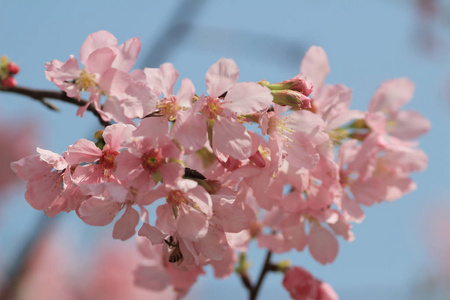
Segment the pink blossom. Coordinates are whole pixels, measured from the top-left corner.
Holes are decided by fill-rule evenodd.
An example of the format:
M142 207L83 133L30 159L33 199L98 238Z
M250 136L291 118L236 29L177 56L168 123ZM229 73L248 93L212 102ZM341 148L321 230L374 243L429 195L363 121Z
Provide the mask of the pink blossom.
M66 160L61 156L50 151L37 148L38 153L24 158L18 161L10 163L12 170L22 179L28 181L27 186L27 191L25 194L25 198L32 207L38 210L42 210L50 216L53 216L62 211L70 211L76 209L83 197L72 182L71 177Z
M168 178L172 178L175 173L172 173L172 165L176 164L169 161L171 159L180 160L182 152L168 135L168 124L167 119L159 117L154 117L142 120L136 130L132 133L132 137L129 142L125 144L127 150L121 152L116 159L117 166L115 176L122 181L133 181L131 185L143 192L155 186L158 181L157 177Z
M323 132L325 125L320 117L308 111L304 110L291 113L287 113L288 107L282 107L274 104L274 111L263 115L261 119L261 128L264 134L269 134L270 138L278 144L279 151L286 153L285 159L294 166L298 168L304 167L310 169L319 163L319 155L315 147L325 142L329 137Z
M147 77L147 81L148 85L156 90L159 94L163 94L165 97L158 102L157 107L162 115L163 115L169 120L173 120L177 119L180 112L189 108L192 106L192 101L195 93L195 89L190 79L186 78L182 80L181 86L176 96L174 93L174 87L179 75L178 71L174 67L171 63L166 63L161 65L159 69L146 68L144 71Z
M115 158L119 154L119 150L123 148L122 144L131 137L132 131L136 128L132 125L125 125L120 123L106 127L103 133L103 137L105 144L102 150L97 147L93 142L83 139L79 140L75 144L68 147L67 156L67 161L71 166L76 167L72 176L75 183L80 184L93 184L105 181L114 181L115 179L114 172L116 168Z
M167 183L161 186L157 189L149 192L146 196L146 200L143 204L150 204L155 200L162 197L166 197L166 203L158 207L157 213L158 217L157 222L157 226L167 233L177 232L180 238L195 242L205 237L208 233L209 221L212 215L212 205L210 195L194 181L185 179L180 179L171 183Z
M169 257L176 248L171 247L165 243L156 245L153 246L147 238L140 237L138 240L139 247L138 247L141 253L146 259L145 263L138 266L138 268L134 271L135 283L138 286L154 292L166 289L173 290L178 296L175 298L179 299L188 292L190 288L196 281L199 275L206 274L200 266L193 266L186 268L185 264L169 263ZM184 249L183 253L188 253ZM180 246L184 247L182 243Z
M47 79L53 82L61 89L66 92L69 97L76 97L80 100L80 92L88 91L90 95L88 104L78 110L77 114L83 115L89 104L93 101L97 110L100 110L100 102L101 92L116 96L124 91L124 90L131 81L131 77L127 73L132 68L140 50L141 44L139 38L133 38L118 46L116 38L110 33L106 31L99 31L89 35L83 44L80 49L80 60L84 68L80 68L77 59L72 55L65 63L55 60L45 64ZM110 114L104 113L104 118L108 120L111 116L111 112L113 108L108 108Z
M217 150L236 159L245 159L252 155L251 150L251 137L243 125L237 120L236 116L255 113L267 109L272 102L272 96L269 89L258 84L249 82L243 83L236 83L239 76L239 69L233 60L222 58L207 71L206 78L207 91L209 95L198 100L194 109L203 115L199 116L195 113L186 118L186 124L205 124L197 126L204 128L201 133L196 139L204 140L206 136L206 120L212 130L212 146L215 152ZM204 144L196 141L190 145L194 144L198 147ZM177 129L174 134L177 138Z
M429 121L419 113L412 111L400 111L401 107L411 100L414 92L414 85L408 78L399 78L384 82L375 93L370 103L368 115L366 120L369 126L375 131L382 134L387 133L399 139L406 140L411 140L416 138L425 133L430 129L431 125Z

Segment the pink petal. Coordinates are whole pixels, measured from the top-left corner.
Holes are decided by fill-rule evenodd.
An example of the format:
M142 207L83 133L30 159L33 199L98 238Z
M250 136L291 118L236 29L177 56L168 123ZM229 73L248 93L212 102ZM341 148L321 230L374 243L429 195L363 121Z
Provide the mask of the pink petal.
M320 47L316 46L312 46L306 53L301 63L300 71L307 81L312 82L313 86L313 91L317 91L322 87L326 77L330 71L328 60L327 56L324 50Z
M163 179L163 183L170 185L174 184L177 180L181 180L181 179L184 174L184 168L181 164L177 163L167 163L169 164L164 164L159 170L160 173ZM187 181L191 181L193 180L189 180Z
M176 100L177 104L183 107L188 108L192 106L192 103L195 92L195 88L191 80L187 78L186 78L182 80L181 86L177 94L177 98Z
M138 137L142 136L144 137L149 136L153 138L151 139L155 139L159 136L161 136L167 134L169 129L168 122L166 118L158 117L150 117L142 120L139 124L137 128L133 133L133 137Z
M202 238L207 234L209 223L205 215L193 209L188 211L184 210L180 207L180 212L177 221L177 230L180 236L191 241L197 241Z
M60 174L56 172L52 172L38 177L37 176L30 180L27 185L27 190L25 194L25 198L30 205L34 208L38 210L43 210L49 208L51 205L63 191L63 186Z
M163 91L162 90L163 82L162 84L161 72L159 68L145 68L143 72L144 72L146 79L147 85L155 91L158 97L160 96Z
M303 250L308 242L308 238L306 235L304 222L299 222L299 224L298 225L282 228L282 233L284 237L286 240L290 241L291 245L298 251L303 251Z
M351 224L347 222L346 218L341 215L340 215L338 220L337 222L333 224L329 224L329 226L333 231L333 232L337 235L343 236L347 241L352 241L355 239L354 235L351 230L352 226Z
M133 125L127 125L120 123L118 124L111 125L107 127L106 127L103 133L103 138L110 149L117 150L119 150L123 148L122 144L130 138L131 138L132 132L135 128Z
M209 218L212 217L212 201L211 197L209 193L207 193L205 189L197 185L189 190L190 197L197 205L201 212ZM188 183L193 181L191 180L181 180L179 181L184 181Z
M336 237L326 229L318 225L313 224L309 236L309 250L314 259L324 265L333 262L338 254L338 250L339 246Z
M419 113L414 111L400 111L391 122L395 122L391 129L389 127L390 121L387 122L387 129L390 134L398 138L406 140L410 140L415 139L429 131L431 127L430 121Z
M294 137L294 141L289 143L285 150L287 154L286 159L291 165L295 167L300 168L312 169L319 163L320 157L310 140L308 136L302 132L298 132Z
M84 66L90 54L96 50L96 49L108 47L117 47L117 39L110 33L106 31L102 30L91 34L87 37L85 41L82 45L80 49L80 60Z
M263 234L258 236L258 246L261 248L265 248L275 253L283 253L289 251L291 248L285 240L281 234L269 235L268 235Z
M115 216L122 208L120 204L114 201L104 200L100 198L96 197L92 197L82 202L77 212L77 213L82 220L86 223L90 225L97 226L104 226L112 222Z
M186 150L191 152L196 151L200 149L204 146L207 141L207 129L206 118L203 116L198 114L192 110L187 110L185 111L180 111L177 115L177 119L172 129L171 134Z
M102 74L111 67L113 61L115 57L115 54L113 50L109 48L103 48L95 50L92 54L90 54L86 62L85 66L87 71L92 74Z
M75 57L71 55L69 59L68 59L63 63L60 61L55 59L45 64L46 72L45 70L46 78L50 81L61 83L65 81L70 81L77 78L80 72L79 67L78 61Z
M176 231L176 221L174 217L172 206L172 205L167 204L163 204L163 205L158 206L156 211L157 217L155 224L162 232L172 232Z
M228 247L225 253L223 258L219 260L212 260L210 263L214 270L214 276L217 278L225 278L231 275L231 274L235 269L235 265L237 261L237 255L234 249L230 247Z
M324 132L325 124L322 118L316 114L306 110L302 110L294 113L283 119L283 120L288 128L292 128L294 132L301 132L309 136L310 142L315 146L321 144L327 140L328 140L328 135Z
M72 175L72 179L74 183L78 185L82 183L87 184L94 184L102 182L107 180L106 175L104 179L103 168L98 164L88 164L88 165L81 166L83 165L78 165Z
M119 46L117 54L115 59L111 67L118 69L122 71L129 72L132 68L136 60L141 48L141 42L139 38L135 37L128 40L126 42Z
M164 198L166 197L168 193L167 189L162 186L158 187L160 188L154 189L153 189L143 194L138 196L139 198L139 204L142 205L149 205L153 203L155 201L159 199Z
M116 157L115 162L117 166L114 175L120 180L124 180L130 177L129 179L132 179L139 175L143 170L141 166L142 163L141 158L134 155L127 151L123 151Z
M242 82L234 85L228 92L223 103L223 107L228 109L233 112L237 112L239 114L249 114L257 112L268 108L272 103L273 97L269 88L260 85L256 83L250 82Z
M224 257L225 252L229 246L224 232L217 229L211 226L210 225L207 235L203 238L198 241L197 246L200 252L207 257L213 260L220 260Z
M101 116L103 120L108 121L113 120L117 122L128 124L134 124L133 121L124 114L122 103L121 101L118 101L116 97L108 97L105 102L105 103L102 108L102 111L101 109L96 107L97 110Z
M119 70L110 68L105 72L102 75L99 81L99 85L102 90L109 95L114 96L120 99L124 98L126 94L125 93L126 88L131 84L132 80L131 76L127 73Z
M369 108L369 112L381 111L387 113L396 112L403 106L412 99L414 92L415 87L413 82L407 78L397 78L382 83L375 93L370 103Z
M171 63L165 63L160 66L161 85L161 89L166 97L170 96L168 95L173 95L174 87L175 84L179 76L178 72Z
M41 160L39 154L35 154L26 157L14 162L11 162L10 166L12 170L16 173L18 177L24 180L28 181L36 175L44 173L51 173L52 167L47 163Z
M138 233L139 236L145 237L149 240L151 241L152 245L160 244L163 243L164 238L168 235L163 233L156 227L152 226L147 223L144 223Z
M124 213L120 219L115 223L113 233L113 239L127 240L135 234L135 228L139 221L139 213L128 204Z
M237 81L239 77L239 69L236 64L232 59L221 58L220 60L210 67L206 74L206 79L207 91L211 97L218 97L231 88Z
M40 154L40 158L43 162L44 161L50 165L57 170L64 170L67 166L67 161L61 156L60 155L48 150L42 149L38 147L37 147L36 151Z
M342 211L348 215L348 219L355 222L359 223L363 220L365 216L363 211L361 207L357 202L352 199L345 193L342 198Z
M102 154L102 151L91 141L84 139L80 139L73 145L69 146L67 152L66 161L72 166L85 162L92 162L99 158Z
M151 113L156 110L156 105L158 100L157 95L148 87L146 83L140 82L132 82L125 90L125 98L121 101L121 105L124 111L124 114L129 118L143 118Z
M218 150L226 155L230 155L234 158L239 160L248 158L251 155L252 141L251 137L245 128L242 124L235 120L231 120L224 118L216 120L213 129L213 135L212 140L213 148Z
M385 198L386 192L386 183L375 177L371 177L364 182L358 181L351 185L350 189L352 192L357 203L360 203L368 206L372 205L376 203L380 203Z

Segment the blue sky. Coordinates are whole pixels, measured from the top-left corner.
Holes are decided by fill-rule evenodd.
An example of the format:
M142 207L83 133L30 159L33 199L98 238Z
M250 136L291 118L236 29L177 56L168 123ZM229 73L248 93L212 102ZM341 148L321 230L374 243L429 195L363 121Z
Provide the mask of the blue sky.
M57 89L44 77L44 63L53 59L66 60L70 54L78 55L79 48L88 34L103 29L110 31L122 42L137 35L142 41L142 49L136 67L156 67L164 61L171 61L179 71L181 78L188 77L192 79L198 92L204 91L204 75L209 66L222 57L233 58L241 70L240 81L258 81L264 78L271 82L278 82L298 74L301 58L310 45L320 45L327 53L331 68L326 83L342 83L353 89L353 109L366 109L373 93L384 80L406 76L416 83L416 94L407 108L419 111L433 122L433 129L420 140L420 146L429 156L429 168L424 172L413 176L419 186L416 191L393 203L386 203L365 209L367 216L363 223L354 225L356 240L350 244L340 239L340 253L333 264L324 267L315 262L307 252L297 253L274 257L282 259L289 257L295 263L306 267L317 277L329 282L344 299L409 299L409 290L421 277L429 264L420 233L423 226L423 216L429 206L436 202L449 199L448 175L445 171L450 165L450 160L447 154L450 144L448 137L450 101L443 93L444 84L450 80L450 57L445 55L435 58L426 57L414 48L413 38L415 30L421 26L411 5L404 2L388 1L276 1L208 1L197 12L186 9L184 15L173 15L181 1L135 1L129 2L95 1L2 1L0 11L0 54L6 54L23 68L17 79L21 85L38 88ZM80 138L90 138L99 127L95 118L88 114L82 119L75 116L76 107L57 103L63 112L52 112L35 102L23 97L0 94L0 119L19 121L26 117L41 120L39 146L60 153ZM39 214L23 201L24 186L20 186L18 193L11 194L9 204L0 210L0 254L13 255ZM205 294L207 300L214 294L216 299L227 299L231 293L240 299L247 295L235 275L224 281L215 280L210 276L201 279L193 291L193 295ZM63 215L58 222L75 233L74 239L87 232L92 235L111 231L96 228L90 228L72 216ZM281 276L272 275L267 278L261 299L289 298L280 286ZM189 29L186 36L168 40L162 33L180 17L182 22L172 30L177 33ZM164 48L165 60L145 59L155 43ZM263 255L261 251L252 251L250 255L255 258L254 266L258 269ZM437 26L437 30L444 32L449 29Z

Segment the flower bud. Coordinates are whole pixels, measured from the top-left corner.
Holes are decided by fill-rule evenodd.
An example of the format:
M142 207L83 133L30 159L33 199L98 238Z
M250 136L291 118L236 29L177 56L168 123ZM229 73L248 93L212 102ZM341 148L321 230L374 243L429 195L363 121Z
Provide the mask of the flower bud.
M15 63L11 61L10 61L7 67L10 74L16 74L20 71L20 67Z
M287 106L285 105L293 107L291 108L296 110L303 109L311 109L311 99L306 96L303 94L297 91L291 90L272 90L272 94L274 98L273 102L279 105L285 106Z
M14 77L10 76L1 81L1 84L6 87L15 87L17 85L17 81Z
M306 96L308 96L312 93L313 89L313 87L312 83L301 78L296 76L296 77L283 81L283 82L271 84L265 80L260 81L259 84L260 84L267 87L273 91L276 90L289 90L296 91Z
M310 272L302 268L297 266L293 266L286 271L282 284L290 294L291 297L296 300L303 300L316 299L317 297L319 283L313 276Z

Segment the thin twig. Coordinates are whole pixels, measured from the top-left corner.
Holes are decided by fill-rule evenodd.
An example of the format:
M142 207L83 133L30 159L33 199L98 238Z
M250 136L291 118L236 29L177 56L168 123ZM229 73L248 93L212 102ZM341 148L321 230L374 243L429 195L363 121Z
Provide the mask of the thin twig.
M270 269L271 271L271 265L270 260L272 255L272 251L268 251L266 257L263 268L262 269L256 285L250 292L250 300L256 300L257 296L265 276Z
M258 294L261 287L263 281L267 273L268 272L277 270L277 267L270 262L272 254L272 252L268 250L266 257L266 258L257 282L256 285L253 285L249 276L246 269L245 268L238 271L238 273L240 277L243 284L249 292L249 299L252 300L256 300Z
M46 99L51 99L58 100L64 102L73 104L80 107L87 105L88 101L82 99L78 100L78 98L68 97L65 92L61 91L43 90L37 89L33 89L25 87L18 86L14 87L7 87L0 85L0 91L13 93L22 95L27 96L42 103L45 106L50 109L56 111L60 111L57 107L52 104L47 102ZM97 118L101 124L106 127L112 123L104 121L99 113L91 103L87 108L87 110L93 113Z

